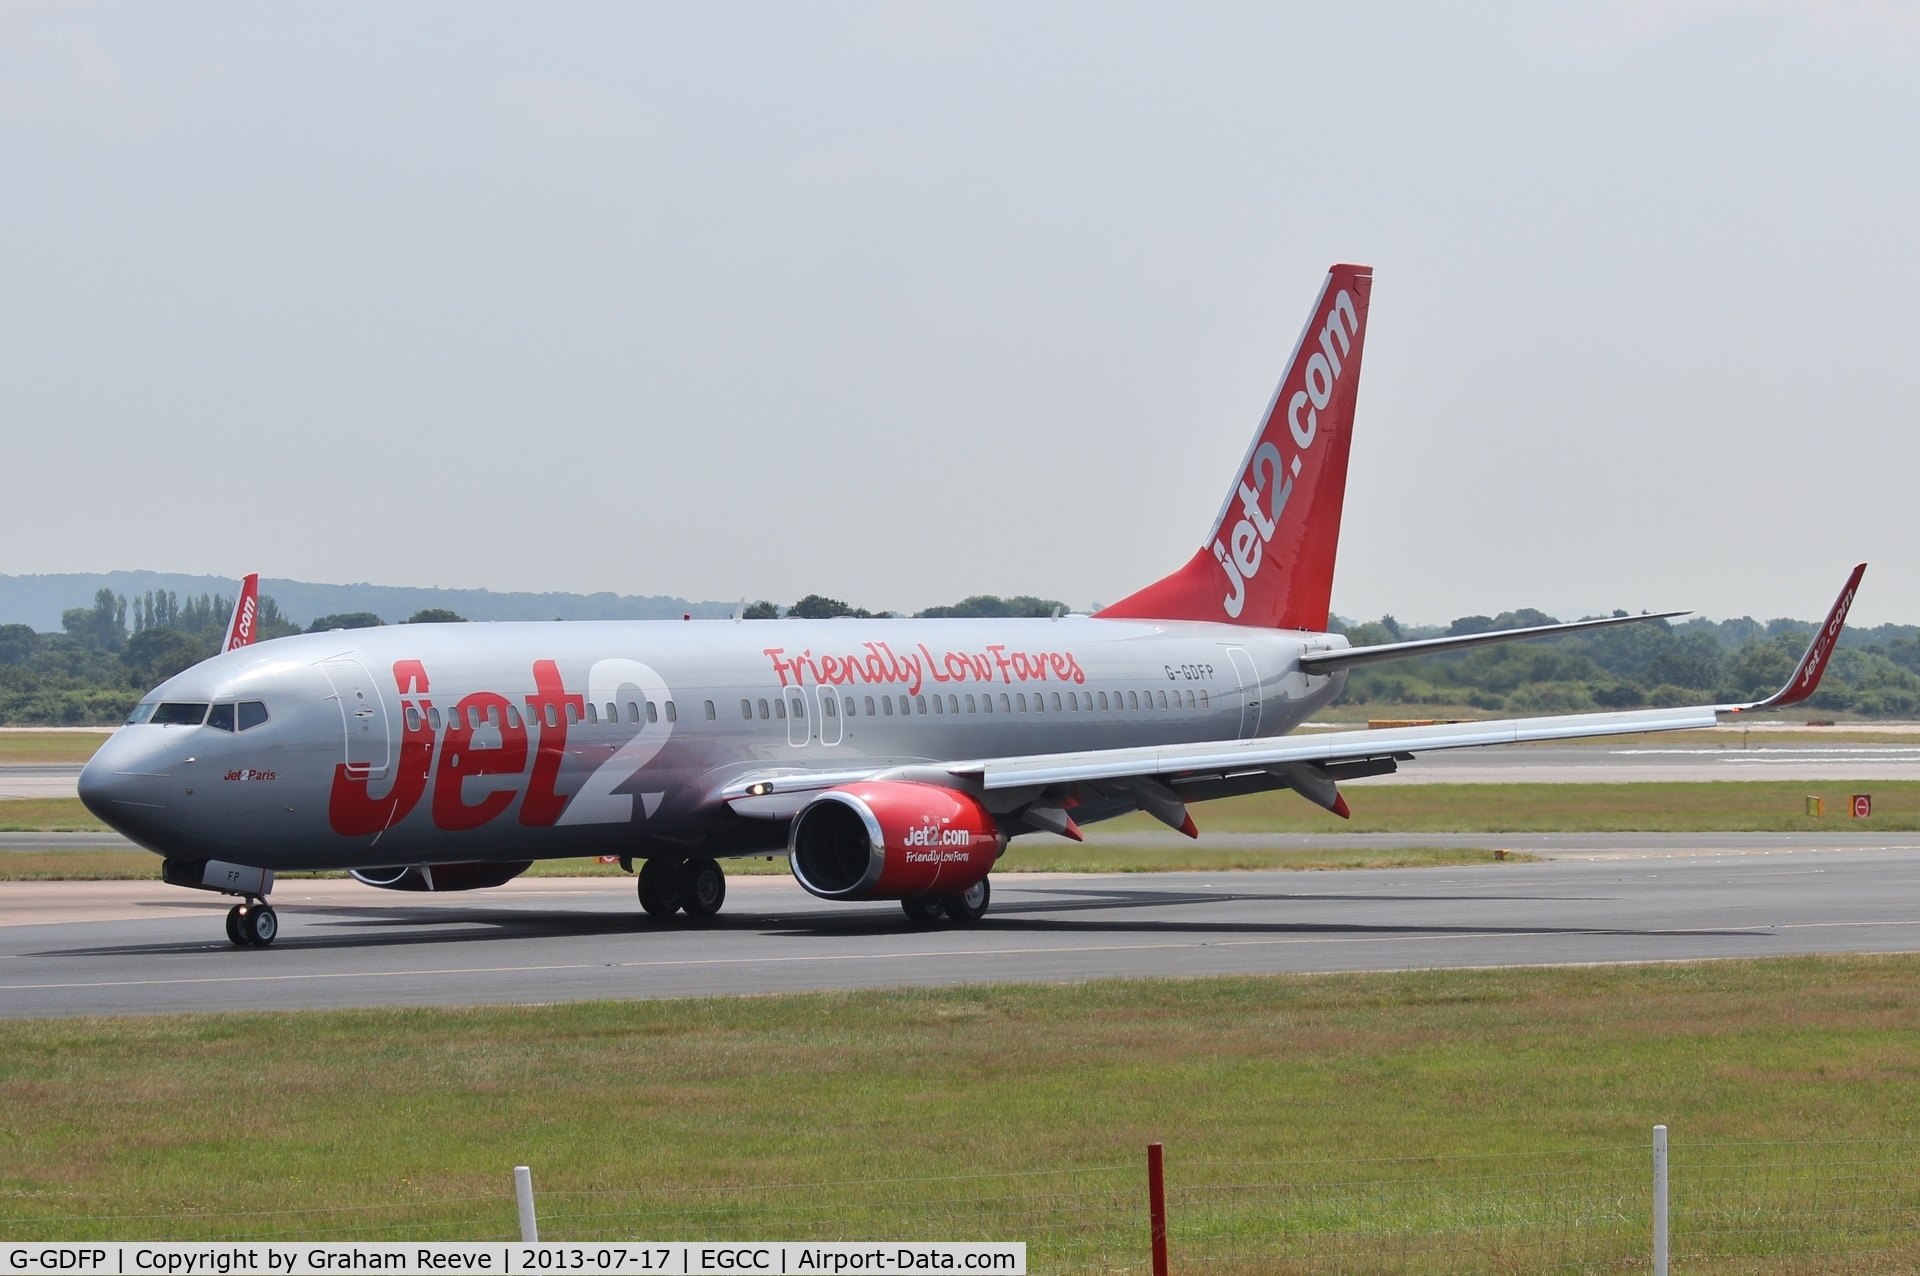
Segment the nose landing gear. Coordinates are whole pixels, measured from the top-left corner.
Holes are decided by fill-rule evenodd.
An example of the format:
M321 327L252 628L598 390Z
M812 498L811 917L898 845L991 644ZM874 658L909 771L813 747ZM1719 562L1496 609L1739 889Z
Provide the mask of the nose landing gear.
M246 902L235 906L229 911L226 921L227 936L235 946L270 946L278 936L277 913L263 900L251 899Z

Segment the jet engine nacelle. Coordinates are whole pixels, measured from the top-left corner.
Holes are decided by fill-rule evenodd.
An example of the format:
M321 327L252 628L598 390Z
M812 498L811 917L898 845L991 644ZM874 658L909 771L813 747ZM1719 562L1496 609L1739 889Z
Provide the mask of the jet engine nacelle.
M532 866L529 862L477 862L379 867L350 870L350 875L363 884L389 890L424 892L454 892L498 886L518 876Z
M908 781L876 781L844 785L824 791L793 819L789 841L789 865L801 886L818 897L837 900L897 899L963 893L985 878L1007 843L990 812L972 795L934 785Z

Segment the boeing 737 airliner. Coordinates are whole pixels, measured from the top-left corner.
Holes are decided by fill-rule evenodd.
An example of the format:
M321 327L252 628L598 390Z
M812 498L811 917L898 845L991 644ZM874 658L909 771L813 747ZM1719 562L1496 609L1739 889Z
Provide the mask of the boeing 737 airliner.
M1425 750L1713 726L1719 715L1799 702L1816 689L1865 567L1857 567L1786 687L1764 702L1286 736L1341 692L1349 669L1362 664L1653 619L1622 617L1358 648L1326 629L1372 280L1368 267L1334 266L1210 530L1181 569L1098 613L1048 619L610 622L407 625L252 641L257 578L247 579L223 651L152 691L82 771L79 796L101 819L163 858L165 882L235 895L227 932L236 945L269 945L279 930L269 899L275 870L345 869L372 887L441 892L501 885L541 858L605 855L639 863L638 902L650 915L712 916L725 899L720 858L784 852L801 887L829 901L897 900L915 923L977 923L988 910L990 874L1011 838L1036 832L1078 838L1083 825L1139 810L1193 837L1192 803L1282 787L1345 817L1340 780L1390 772Z

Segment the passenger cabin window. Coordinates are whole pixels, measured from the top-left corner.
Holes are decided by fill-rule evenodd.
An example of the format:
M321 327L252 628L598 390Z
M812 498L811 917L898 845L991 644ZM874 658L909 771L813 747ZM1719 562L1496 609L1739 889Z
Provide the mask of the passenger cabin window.
M714 701L708 699L703 702L704 712L705 719L709 721L717 721L717 713Z
M926 714L928 710L927 702L924 695L915 696L915 706L916 712L922 715Z
M1138 711L1139 707L1137 693L1130 691L1127 693L1130 711Z
M407 705L405 712L406 732L415 733L421 729L421 719L418 709L411 705Z
M207 719L206 725L224 731L231 732L235 731L235 706L230 703L213 705Z
M781 720L785 720L786 714L784 697L774 699L773 704L774 713L776 718Z
M974 695L970 694L965 696L966 712L971 715L976 713L976 703Z
M677 710L674 702L669 700L664 703L666 718L669 723L677 722Z
M852 697L848 696L843 699L842 705L845 718L853 718L856 714L856 702Z
M933 711L936 715L940 715L944 713L944 706L941 696L937 694L932 697L932 707Z
M576 725L579 721L579 713L577 708L573 703L569 702L565 708L565 715L569 726Z
M865 705L865 714L869 717L876 716L875 699L871 696L864 697Z
M517 711L513 706L509 705L505 711L505 715L507 726L518 731L521 725Z
M597 706L592 702L587 702L585 707L587 720L590 725L598 725L598 720Z
M893 716L894 709L892 697L889 695L880 697L885 716Z
M1009 713L1012 711L1010 698L1007 693L999 693L999 706L1002 713Z
M1167 700L1166 692L1163 690L1158 693L1158 706L1161 710L1165 710L1169 707Z
M429 726L433 731L438 732L442 726L442 720L439 708L429 708L428 715Z
M1199 698L1200 708L1204 710L1209 708L1208 697L1208 693L1204 688L1198 692Z
M647 722L652 723L657 723L659 715L657 703L652 701L647 701L645 706Z
M1054 712L1060 712L1062 707L1060 694L1056 692L1051 694L1052 708Z
M837 702L834 696L823 696L822 705L824 716L828 718L837 718Z
M771 714L771 710L767 700L764 697L757 700L758 711L758 715L761 720L766 720L770 718Z
M740 702L743 720L751 720L753 716L753 709L750 699L743 698Z
M949 694L947 698L948 704L948 713L957 715L960 712L959 697L953 694Z
M200 725L206 718L209 708L207 703L164 702L158 705L151 720L155 725Z

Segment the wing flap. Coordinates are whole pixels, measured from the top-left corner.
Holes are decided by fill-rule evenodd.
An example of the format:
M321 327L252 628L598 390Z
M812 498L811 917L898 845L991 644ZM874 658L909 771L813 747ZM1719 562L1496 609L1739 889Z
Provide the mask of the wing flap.
M947 769L956 776L978 776L987 789L1071 783L1131 777L1248 771L1301 762L1332 763L1398 754L1503 744L1712 727L1717 723L1715 706L1547 717L1327 733L1308 738L1285 737L978 760L954 764Z

